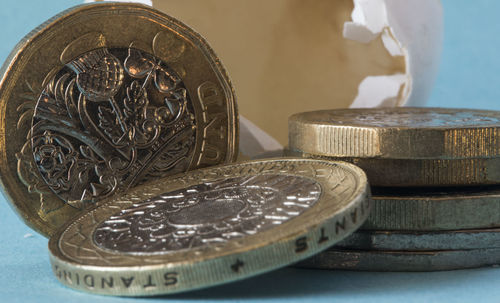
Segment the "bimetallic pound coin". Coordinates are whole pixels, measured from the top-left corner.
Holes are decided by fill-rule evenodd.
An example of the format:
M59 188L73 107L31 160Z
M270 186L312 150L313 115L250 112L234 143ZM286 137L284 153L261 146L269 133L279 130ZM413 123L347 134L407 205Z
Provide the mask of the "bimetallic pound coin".
M289 117L289 145L290 149L318 155L334 157L375 158L402 159L442 159L487 158L500 156L500 141L498 135L500 124L500 111L495 111L460 109L426 108L373 108L317 111L297 114Z
M361 229L373 230L428 231L491 228L500 227L500 189L496 187L481 187L479 188L445 188L433 190L429 189L420 189L416 190L389 188L373 188L373 204L372 211L368 219Z
M395 159L373 158L344 158L320 156L299 151L287 150L286 154L291 156L298 157L350 162L362 168L368 176L369 181L372 186L391 187L416 187L471 186L500 184L500 157L488 158L444 159Z
M500 229L479 229L477 230L439 231L423 232L415 232L409 231L405 232L391 231L357 231L335 245L336 248L354 250L419 251L450 250L484 249L489 248L500 248Z
M238 124L234 92L228 77L220 62L204 39L184 24L149 7L135 4L102 3L75 7L58 15L33 31L18 44L3 67L4 74L0 85L0 172L4 193L27 224L45 235L50 235L70 218L90 204L137 185L158 178L212 165L233 161L237 155Z
M486 249L454 250L434 251L421 251L417 252L405 251L365 251L330 249L312 257L300 263L295 266L305 268L346 270L395 272L400 271L433 271L454 270L500 265L500 248L488 248Z
M174 177L157 180L131 190L122 196L116 196L68 223L51 238L49 246L53 270L59 281L74 289L101 294L128 296L143 296L172 293L210 286L244 278L287 265L310 256L336 243L358 228L368 215L370 205L368 184L362 170L348 163L312 160L286 159L280 160L266 160L201 169Z

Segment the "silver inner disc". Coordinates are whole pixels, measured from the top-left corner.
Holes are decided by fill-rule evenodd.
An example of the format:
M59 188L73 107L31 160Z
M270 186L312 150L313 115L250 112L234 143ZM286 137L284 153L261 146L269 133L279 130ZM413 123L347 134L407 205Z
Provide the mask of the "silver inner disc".
M141 254L164 253L208 245L212 243L221 244L230 240L256 234L281 224L301 214L313 206L321 197L321 187L316 181L305 177L274 174L240 177L199 184L160 195L132 206L111 217L100 224L94 232L93 242L101 248L123 253Z

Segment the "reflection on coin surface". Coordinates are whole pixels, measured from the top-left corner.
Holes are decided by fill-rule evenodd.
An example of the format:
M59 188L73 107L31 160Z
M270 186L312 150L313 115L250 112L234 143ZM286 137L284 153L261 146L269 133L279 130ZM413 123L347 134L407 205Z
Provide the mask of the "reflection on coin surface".
M157 180L130 190L124 196L115 196L69 223L51 238L49 245L54 273L61 282L75 289L97 293L130 296L166 294L215 285L251 276L296 262L336 243L358 228L368 216L370 205L368 185L363 171L349 163L312 160L285 159L281 160L264 160L197 170L176 177Z
M4 66L0 97L3 106L1 111L0 172L5 194L28 225L47 236L88 205L119 192L154 179L212 165L233 161L236 157L238 125L235 100L231 83L219 60L202 37L180 22L147 6L132 4L103 3L73 7L52 19L28 35L14 50Z
M329 249L308 259L297 264L296 267L324 269L371 271L433 271L452 270L492 266L500 264L500 248L488 248L486 249L454 250L432 251L373 251Z
M335 157L383 158L396 159L454 159L492 157L500 156L500 141L497 134L500 127L500 112L495 111L460 109L426 108L367 108L363 109L329 110L301 113L291 116L289 120L289 145L290 149L313 154Z
M445 250L464 250L471 249L500 248L500 229L478 229L476 230L436 231L423 232L407 231L357 231L335 245L336 248L342 248L354 250L375 250L406 251L422 251Z
M98 225L94 234L94 241L100 248L113 250L118 253L122 252L133 253L160 253L193 248L259 233L296 216L314 206L322 193L319 184L314 180L298 176L276 175L266 174L233 178L202 184L198 184L158 196L127 208ZM301 203L300 209L296 204Z

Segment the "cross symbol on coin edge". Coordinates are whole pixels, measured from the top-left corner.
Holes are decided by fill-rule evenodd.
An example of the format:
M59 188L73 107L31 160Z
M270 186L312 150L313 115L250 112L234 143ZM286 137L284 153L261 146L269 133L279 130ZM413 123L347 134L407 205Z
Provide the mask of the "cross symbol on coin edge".
M244 266L244 262L239 259L237 259L235 263L231 265L231 269L235 272L239 272L240 268Z

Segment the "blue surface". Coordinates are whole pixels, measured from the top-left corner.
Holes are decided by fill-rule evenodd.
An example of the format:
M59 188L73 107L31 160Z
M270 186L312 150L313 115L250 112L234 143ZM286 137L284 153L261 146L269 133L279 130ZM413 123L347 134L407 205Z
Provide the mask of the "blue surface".
M46 239L27 228L15 215L0 196L0 211L2 215L0 225L0 302L149 302L160 301L201 302L208 301L259 302L263 301L276 302L413 302L498 302L500 297L500 269L491 268L433 273L367 273L340 271L318 271L287 268L251 279L205 290L167 297L130 299L95 296L73 291L59 284L53 276L49 264ZM500 109L498 84L500 80L500 61L497 54L500 43L500 23L498 19L500 12L500 1L486 0L444 0L446 32L442 66L434 92L429 103L430 106ZM3 0L0 12L0 61L4 60L17 41L33 28L61 10L80 2L65 0L38 1L34 0L12 1ZM25 237L30 232L33 236Z
M500 110L500 61L498 49L500 45L500 1L488 0L471 1L467 0L443 0L445 19L445 35L441 66L436 85L427 106L491 109Z

